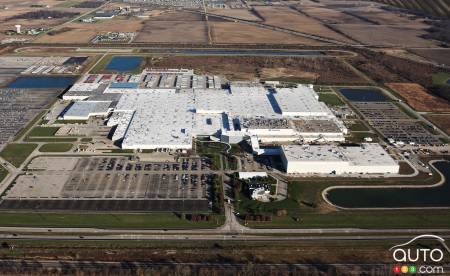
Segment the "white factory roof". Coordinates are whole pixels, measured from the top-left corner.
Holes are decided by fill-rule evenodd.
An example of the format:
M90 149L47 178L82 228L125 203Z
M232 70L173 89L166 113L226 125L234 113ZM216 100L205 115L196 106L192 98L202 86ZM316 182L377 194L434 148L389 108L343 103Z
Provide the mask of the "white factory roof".
M195 89L196 105L196 109L198 113L220 113L225 112L230 114L233 116L242 116L249 117L262 116L270 118L277 118L282 115L276 113L269 99L270 93L264 89L256 87L253 89L250 87L245 87L242 89L231 90L231 94L228 90L216 89Z
M347 161L347 157L343 153L341 148L337 146L333 145L287 145L282 147L285 156L288 161L309 161L313 162L322 161Z
M105 115L109 112L112 101L78 101L74 102L67 112L64 113L63 118L67 120L76 119L87 119L91 116L100 115Z
M273 95L284 117L285 116L332 116L331 112L327 106L323 102L319 102L317 94L313 90L311 87L300 85L295 88L276 88L277 93L274 93Z
M351 165L360 166L376 166L374 165L385 166L395 165L397 164L393 159L379 144L373 143L366 143L361 145L361 147L347 147L343 148L343 153L347 156L351 163Z
M165 90L145 91L140 90L133 93L123 94L117 105L116 110L135 110L135 113L129 125L122 144L122 148L168 148L172 147L177 148L191 148L192 144L192 130L194 123L194 99L192 93L184 93L166 89Z
M282 147L284 154L288 162L296 161L305 162L316 162L320 161L333 162L348 162L353 166L376 166L380 165L384 166L395 165L397 164L387 152L378 144L372 144L366 143L359 146L346 147L331 145L287 145Z

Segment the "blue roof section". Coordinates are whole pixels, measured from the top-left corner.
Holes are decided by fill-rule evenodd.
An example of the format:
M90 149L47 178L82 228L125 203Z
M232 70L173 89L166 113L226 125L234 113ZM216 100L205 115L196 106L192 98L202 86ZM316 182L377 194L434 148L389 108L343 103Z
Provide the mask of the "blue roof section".
M125 83L112 83L110 84L110 88L125 89L131 89L138 88L139 84L139 83L132 82L129 82Z

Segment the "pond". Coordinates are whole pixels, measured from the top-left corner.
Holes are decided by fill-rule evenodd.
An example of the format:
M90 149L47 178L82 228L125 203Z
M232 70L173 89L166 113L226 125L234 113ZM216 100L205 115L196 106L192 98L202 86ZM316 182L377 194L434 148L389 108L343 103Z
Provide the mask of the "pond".
M346 98L350 101L363 102L381 102L386 101L386 98L381 91L377 89L363 88L341 88L343 89L339 89L340 93Z
M64 89L73 84L77 77L75 76L60 76L56 77L50 76L21 76L16 79L8 85L8 88L33 88L37 89L42 88L60 88Z
M326 198L334 204L341 207L352 208L371 208L380 207L384 208L395 207L450 207L450 161L441 161L433 163L434 167L444 175L446 181L442 185L432 188L341 188L329 190Z
M112 71L123 72L132 71L138 69L143 60L143 57L135 56L114 56L111 60L106 67L106 70Z

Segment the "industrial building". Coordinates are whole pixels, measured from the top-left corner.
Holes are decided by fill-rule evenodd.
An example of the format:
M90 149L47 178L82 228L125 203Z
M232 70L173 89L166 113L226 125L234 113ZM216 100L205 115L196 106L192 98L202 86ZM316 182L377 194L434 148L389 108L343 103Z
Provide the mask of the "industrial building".
M268 154L267 150L261 148L259 143L307 142L316 141L343 141L347 130L326 105L320 101L311 86L301 85L294 88L267 88L258 83L242 82L231 83L229 89L222 89L221 77L215 76L195 75L192 69L146 69L141 74L129 75L98 74L85 76L64 95L64 99L76 102L62 117L67 120L79 119L102 115L106 118L110 118L107 124L116 127L112 140L119 141L123 149L155 149L159 148L178 149L192 149L192 138L199 136L210 136L214 139L230 143L237 143L244 140L249 140L256 154Z
M394 174L399 172L399 164L378 144L370 144L366 143L359 146L353 146L317 145L290 145L282 146L281 158L287 173L296 174L364 174L368 173L375 174L383 174L390 173Z
M113 127L112 140L124 149L142 150L147 149L192 150L194 137L206 136L213 140L233 144L246 140L251 145L254 155L281 155L288 173L394 173L398 171L398 165L380 146L367 144L357 148L328 145L304 146L309 143L326 144L344 142L348 130L326 105L318 100L318 96L310 85L301 85L291 88L268 88L258 83L244 82L231 82L228 89L222 89L222 80L216 76L200 76L188 69L148 69L137 75L87 75L66 93L62 98L76 102L63 114L63 120L86 119L92 116L103 116L108 126Z

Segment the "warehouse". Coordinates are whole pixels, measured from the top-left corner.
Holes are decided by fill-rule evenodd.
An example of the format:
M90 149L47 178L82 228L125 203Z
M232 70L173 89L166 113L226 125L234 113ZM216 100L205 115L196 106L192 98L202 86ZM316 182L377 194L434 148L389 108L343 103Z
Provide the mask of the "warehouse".
M112 110L111 106L112 102L110 101L78 101L71 106L68 111L63 114L63 120L86 120L90 118L88 117L95 116L99 116L106 117Z
M296 174L394 174L399 172L399 164L378 144L366 144L359 146L351 146L347 147L331 145L292 145L282 146L281 158L287 173Z
M258 144L265 143L300 142L316 142L343 141L347 130L341 121L337 119L328 107L320 101L311 86L302 85L292 88L267 88L258 83L246 82L231 82L228 89L222 89L220 78L197 75L188 70L166 70L160 71L148 69L141 74L133 75L87 75L63 96L64 99L76 101L63 118L73 118L79 119L99 114L108 114L113 106L113 115L109 118L108 126L115 127L115 132L111 138L125 149L191 149L194 136L213 136L227 143L237 143L248 139L257 154L268 153ZM193 77L184 83L182 78L178 84L176 77ZM109 101L112 105L106 108L97 103Z

